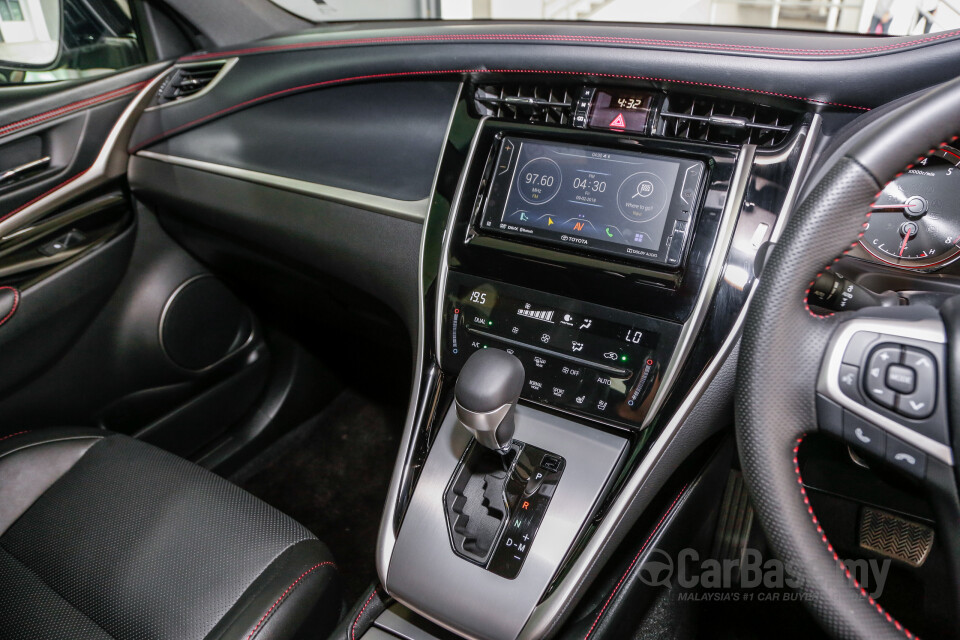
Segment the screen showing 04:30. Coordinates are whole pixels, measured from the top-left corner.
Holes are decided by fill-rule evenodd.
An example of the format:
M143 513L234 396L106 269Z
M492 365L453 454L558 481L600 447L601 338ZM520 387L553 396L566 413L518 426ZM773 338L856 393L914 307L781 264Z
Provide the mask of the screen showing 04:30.
M489 201L481 225L495 231L561 244L656 260L663 253L665 234L673 230L673 223L681 213L688 214L693 198L685 185L698 183L702 168L701 162L641 153L624 153L591 147L505 137L501 146Z

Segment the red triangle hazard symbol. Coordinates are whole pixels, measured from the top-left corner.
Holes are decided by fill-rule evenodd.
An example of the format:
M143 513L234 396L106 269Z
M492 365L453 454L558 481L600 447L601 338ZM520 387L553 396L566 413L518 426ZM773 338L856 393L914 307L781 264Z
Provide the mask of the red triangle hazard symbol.
M625 128L625 121L622 113L619 113L613 121L609 125L610 128Z

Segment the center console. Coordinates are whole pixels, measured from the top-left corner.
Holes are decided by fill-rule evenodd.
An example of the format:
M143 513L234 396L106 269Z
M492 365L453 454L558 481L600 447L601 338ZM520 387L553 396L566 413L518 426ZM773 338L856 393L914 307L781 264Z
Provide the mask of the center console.
M602 557L636 514L654 467L734 341L752 282L755 255L763 243L776 237L785 210L796 195L795 175L806 160L816 116L800 117L777 144L727 143L666 135L669 98L657 93L582 86L565 93L579 98L566 120L504 118L502 109L487 113L465 92L454 115L422 246L423 308L418 389L381 530L377 566L386 591L408 608L463 637L481 640L541 638L559 623L601 565ZM443 184L456 175L455 190Z

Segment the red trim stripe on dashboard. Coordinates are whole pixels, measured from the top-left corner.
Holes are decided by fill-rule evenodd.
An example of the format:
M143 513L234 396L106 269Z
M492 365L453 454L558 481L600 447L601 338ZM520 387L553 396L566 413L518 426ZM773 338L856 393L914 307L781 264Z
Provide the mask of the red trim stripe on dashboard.
M325 80L276 91L224 108L163 132L135 145L130 149L130 153L134 153L166 138L213 119L268 100L303 91L352 82L390 79L403 77L475 74L525 74L586 76L600 78L627 79L725 89L802 101L808 103L834 106L863 111L870 111L868 107L833 102L758 89L728 85L650 76L573 71L562 71L526 69L446 69L438 70L408 71L365 75Z
M605 36L550 34L429 34L313 41L253 47L215 52L199 53L179 58L183 62L228 57L269 53L302 49L359 45L432 43L439 42L525 42L597 45L628 45L658 48L707 50L718 53L761 54L781 56L834 57L860 56L888 52L950 39L960 36L960 30L954 30L918 39L904 40L889 44L847 49L814 49L716 43L693 41Z

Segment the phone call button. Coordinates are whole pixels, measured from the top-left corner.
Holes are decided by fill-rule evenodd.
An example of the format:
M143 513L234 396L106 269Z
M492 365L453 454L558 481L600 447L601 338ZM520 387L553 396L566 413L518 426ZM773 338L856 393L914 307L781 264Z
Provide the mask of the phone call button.
M921 451L911 446L892 437L888 437L886 449L886 459L888 463L916 477L920 478L924 477L926 464L926 455Z

